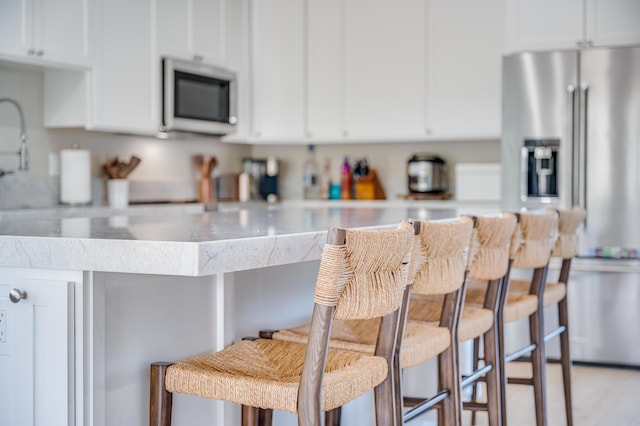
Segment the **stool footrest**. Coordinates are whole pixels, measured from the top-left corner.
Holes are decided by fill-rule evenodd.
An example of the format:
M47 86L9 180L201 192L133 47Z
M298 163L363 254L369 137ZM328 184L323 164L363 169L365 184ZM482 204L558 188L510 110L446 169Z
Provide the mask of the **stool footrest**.
M523 355L531 352L537 348L537 344L533 343L511 354L505 356L505 362L510 362L523 356Z
M433 397L429 399L421 399L422 402L412 408L408 411L403 414L403 421L407 422L423 414L438 404L450 395L450 391L446 390L439 393ZM405 398L405 402L408 399L416 399L414 398Z
M463 389L471 385L483 377L494 368L492 365L488 365L481 368L474 372L470 375L463 378L461 382L461 388Z
M562 325L560 326L551 332L544 336L544 340L545 342L561 334L566 331L566 326Z

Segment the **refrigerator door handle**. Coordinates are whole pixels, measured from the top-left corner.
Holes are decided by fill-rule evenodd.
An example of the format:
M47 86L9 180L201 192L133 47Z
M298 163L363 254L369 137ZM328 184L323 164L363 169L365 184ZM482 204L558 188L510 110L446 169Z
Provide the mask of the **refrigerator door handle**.
M580 93L579 136L578 151L577 155L578 163L578 181L577 185L578 189L578 204L587 210L587 196L586 192L587 182L587 159L588 121L587 117L588 111L588 103L589 85L583 82L580 86ZM587 228L587 222L585 218L584 228Z
M578 162L579 160L577 156L578 150L578 118L576 108L576 98L577 94L576 87L570 83L566 88L567 96L567 139L571 148L571 176L567 176L571 183L570 188L571 193L570 197L573 206L579 204L579 187Z

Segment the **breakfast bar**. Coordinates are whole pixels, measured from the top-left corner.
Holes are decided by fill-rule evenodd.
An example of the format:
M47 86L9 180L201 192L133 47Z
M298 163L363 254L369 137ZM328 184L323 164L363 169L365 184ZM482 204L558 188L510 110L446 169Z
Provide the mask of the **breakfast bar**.
M3 412L13 412L10 424L26 424L33 420L23 416L49 416L52 425L89 425L146 424L148 413L148 365L155 361L168 361L220 349L244 336L255 335L259 329L292 326L307 321L312 306L315 275L326 232L332 226L365 228L393 226L405 218L437 219L496 210L496 206L447 203L284 203L274 203L218 205L213 211L192 212L169 208L163 213L132 209L122 211L73 209L42 213L3 212L0 219L0 297L17 289L27 295L16 303L0 298L0 307L5 317L6 337L1 345L2 369L12 386L1 385ZM220 425L232 424L239 408L227 403L191 399L178 402L173 414L177 424L211 423ZM283 413L277 424L295 424L295 419ZM357 399L351 411L362 418L362 409ZM3 410L13 405L24 410ZM30 374L32 386L23 384ZM343 416L349 419L349 406Z

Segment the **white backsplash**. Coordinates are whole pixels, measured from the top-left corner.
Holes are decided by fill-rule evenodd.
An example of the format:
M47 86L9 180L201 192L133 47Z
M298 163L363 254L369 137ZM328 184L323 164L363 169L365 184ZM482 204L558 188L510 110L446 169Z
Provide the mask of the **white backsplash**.
M41 70L18 67L0 62L0 95L18 99L24 107L29 147L31 152L31 166L28 172L0 177L0 209L15 208L23 206L44 207L57 205L59 201L59 183L53 158L61 150L77 146L91 151L93 203L104 203L104 194L101 169L103 163L117 155L124 161L136 154L143 162L130 176L132 201L165 200L169 199L186 200L197 198L198 173L193 164L193 156L197 154L214 155L219 159L214 175L238 173L242 170L242 157L264 158L272 154L280 160L279 188L281 199L302 199L302 166L306 153L305 145L238 145L221 142L214 137L181 136L177 139L163 140L153 138L86 131L82 129L50 129L44 127L43 106L43 76ZM331 160L331 178L339 182L339 174L344 155L349 157L350 162L365 157L371 167L376 169L389 200L407 192L406 164L412 153L425 152L437 154L447 160L450 192L455 188L454 164L462 162L493 163L500 161L500 142L484 140L411 143L361 143L322 145L316 147L317 164L322 171L326 157ZM0 151L17 151L19 130L17 117L12 109L0 107ZM17 167L17 156L0 156L0 169L11 170Z

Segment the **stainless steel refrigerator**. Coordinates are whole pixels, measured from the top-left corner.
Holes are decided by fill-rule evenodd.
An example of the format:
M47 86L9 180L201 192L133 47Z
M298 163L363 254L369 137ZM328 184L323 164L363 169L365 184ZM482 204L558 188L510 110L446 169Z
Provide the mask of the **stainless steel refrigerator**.
M546 206L566 208L578 203L587 209L586 223L581 236L580 256L573 263L569 287L570 331L572 355L575 361L640 366L640 46L617 48L595 48L573 51L531 52L510 55L503 58L503 74L502 197L504 209L537 208Z

